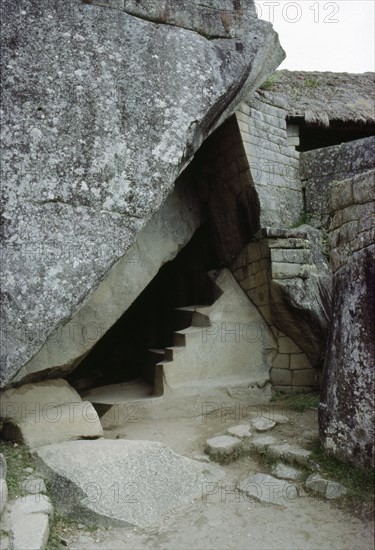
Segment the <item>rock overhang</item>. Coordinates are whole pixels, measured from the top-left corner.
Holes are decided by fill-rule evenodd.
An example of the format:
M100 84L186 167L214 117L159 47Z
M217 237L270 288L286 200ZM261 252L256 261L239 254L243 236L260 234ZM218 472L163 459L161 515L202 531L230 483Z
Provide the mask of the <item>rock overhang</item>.
M213 7L223 11L219 18L225 33L218 35L216 26L206 36L193 30L173 24L150 21L140 13L129 14L131 5L143 10L156 8L153 2L103 2L99 5L88 5L77 0L48 3L22 1L15 3L3 2L3 120L4 220L3 317L5 353L1 385L8 385L21 367L28 362L57 327L70 319L111 268L133 243L139 231L171 192L174 182L205 138L231 113L244 94L256 89L283 59L284 53L270 24L256 19L252 2L245 9L242 2L233 2L233 10L228 11L226 3L217 1ZM201 8L194 2L190 7L193 21ZM129 13L116 8L127 5ZM189 19L185 10L182 19Z

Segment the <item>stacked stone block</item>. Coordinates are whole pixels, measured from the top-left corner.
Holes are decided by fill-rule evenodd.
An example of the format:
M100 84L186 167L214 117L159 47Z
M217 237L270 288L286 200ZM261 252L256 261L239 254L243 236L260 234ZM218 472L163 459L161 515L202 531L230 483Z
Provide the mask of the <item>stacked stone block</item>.
M318 386L318 375L300 346L276 327L273 321L270 305L270 286L272 279L303 276L305 269L316 268L311 263L309 244L309 240L298 238L287 238L288 230L273 231L269 229L258 232L259 239L247 245L238 256L231 267L236 279L251 301L255 304L270 327L278 345L278 353L274 360L270 375L271 381L276 389L287 391L309 390Z
M303 207L303 195L299 172L299 155L294 146L289 144L288 139L285 110L268 104L261 100L260 95L247 102L243 102L237 110L236 115L250 169L253 184L258 195L260 206L260 223L261 227L271 226L276 227L284 226L289 227L299 220Z
M334 273L346 264L354 253L369 246L375 242L375 223L374 190L375 186L374 171L369 171L359 175L340 182L336 182L331 185L331 194L332 208L335 213L331 221L329 237L331 266Z
M289 146L294 147L298 147L300 144L299 126L294 124L288 124L287 127L287 137Z
M305 191L305 206L309 219L310 224L318 228L328 228L331 212L336 210L336 205L331 203L331 182L349 180L358 174L370 170L373 164L373 153L375 145L375 137L369 137L338 145L308 151L301 153L301 175L302 185ZM340 192L347 193L346 185L341 185Z

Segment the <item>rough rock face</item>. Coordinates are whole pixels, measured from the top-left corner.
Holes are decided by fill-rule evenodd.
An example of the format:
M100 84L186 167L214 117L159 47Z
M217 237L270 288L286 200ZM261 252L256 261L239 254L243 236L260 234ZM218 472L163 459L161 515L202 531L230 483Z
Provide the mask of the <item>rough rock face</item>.
M327 349L322 386L323 392L320 410L320 431L326 449L342 458L367 467L374 464L374 312L375 297L374 292L375 268L374 263L375 241L375 226L374 219L375 205L373 200L374 172L370 171L334 184L331 190L332 207L335 212L330 225L330 233L331 261L334 273L333 302L333 316Z
M199 1L166 3L167 8L160 13L159 2L110 0L91 4L78 1L6 0L2 4L3 38L2 63L3 85L3 142L4 224L2 325L8 327L2 337L4 352L1 385L6 386L22 366L28 362L52 332L79 310L81 303L131 245L140 229L160 206L170 192L174 182L202 142L233 110L244 94L256 89L279 64L284 55L271 25L256 18L253 2L236 0L231 3L217 0L209 8Z

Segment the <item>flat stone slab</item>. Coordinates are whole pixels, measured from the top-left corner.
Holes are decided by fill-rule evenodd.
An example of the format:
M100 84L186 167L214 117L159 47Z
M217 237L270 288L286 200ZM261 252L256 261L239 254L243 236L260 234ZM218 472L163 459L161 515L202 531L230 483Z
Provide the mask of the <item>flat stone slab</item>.
M278 458L290 463L305 464L309 463L309 458L312 452L300 447L292 445L286 443L279 445L271 445L269 448L269 452L273 457Z
M4 509L7 502L8 496L8 488L6 480L2 478L0 478L0 515L1 515Z
M242 441L236 437L224 435L212 438L206 441L205 451L212 459L216 460L221 459L228 458L233 455L241 449L242 445Z
M273 436L267 435L269 436L259 436L252 439L250 443L250 447L256 450L262 449L263 448L267 448L272 445L276 445L278 442L277 438Z
M6 479L7 473L7 466L6 459L4 455L5 454L0 453L0 479Z
M266 474L259 473L250 476L240 483L239 490L247 496L261 502L282 505L287 505L294 501L298 498L298 490L294 485Z
M277 424L285 424L289 422L289 418L285 415L279 413L275 413L271 410L272 411L264 411L260 410L257 414L252 420L252 421L258 419L265 419L270 420L276 423Z
M46 491L46 486L44 481L42 478L38 478L30 477L22 482L21 485L21 489L23 494L25 493L34 494L45 493Z
M126 440L109 440L102 439L90 441L71 441L43 447L34 451L34 455L50 480L52 493L57 497L63 511L72 517L91 524L145 527L153 525L168 512L179 505L201 496L205 484L220 479L221 470L218 466L199 462L176 454L169 448L157 442Z
M37 550L46 548L49 535L49 518L53 516L53 508L50 499L44 495L29 495L18 498L13 502L9 504L4 515L4 526L12 538L12 550Z
M250 430L250 425L248 424L242 424L235 426L231 427L226 431L229 435L237 437L243 439L251 437L252 434Z
M347 494L347 489L340 483L331 480L327 480L323 478L318 474L311 474L307 479L305 483L306 488L313 492L321 495L328 499L334 499L339 498Z
M272 472L273 475L278 478L283 479L295 481L299 479L301 476L301 472L293 467L280 462L273 467Z
M267 418L260 417L253 420L252 419L252 424L256 430L260 432L264 432L269 430L273 428L276 424L274 421Z

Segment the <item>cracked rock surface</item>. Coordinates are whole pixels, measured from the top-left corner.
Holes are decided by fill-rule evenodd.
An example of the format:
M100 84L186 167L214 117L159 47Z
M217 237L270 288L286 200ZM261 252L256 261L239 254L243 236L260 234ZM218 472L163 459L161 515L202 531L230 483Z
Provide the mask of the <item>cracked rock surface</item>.
M256 18L253 2L236 1L228 9L228 2L216 0L208 6L201 2L175 2L169 12L159 13L157 2L133 2L109 1L86 3L75 0L44 2L40 0L5 0L2 5L3 30L1 60L3 79L2 106L3 111L2 144L4 246L2 276L2 322L8 327L3 348L1 386L6 386L16 374L35 354L51 334L79 310L83 302L134 241L139 231L168 196L176 179L206 137L232 112L239 101L258 87L283 59L284 53L270 24Z

